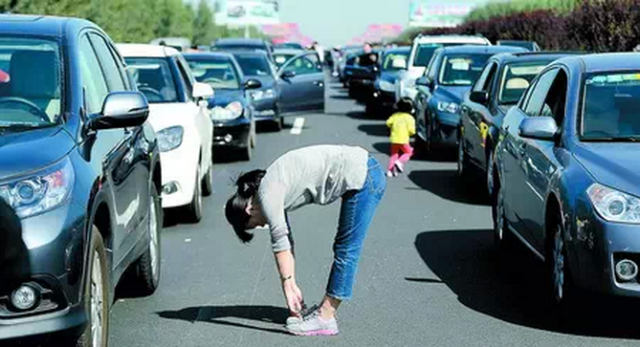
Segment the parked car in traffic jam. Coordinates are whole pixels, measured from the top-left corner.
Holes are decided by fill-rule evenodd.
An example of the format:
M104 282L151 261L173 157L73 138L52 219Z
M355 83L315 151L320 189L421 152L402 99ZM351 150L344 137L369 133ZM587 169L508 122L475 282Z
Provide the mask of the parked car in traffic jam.
M427 70L426 75L417 80L416 84L419 88L416 98L417 138L426 149L430 151L432 144L457 145L460 119L460 105L465 94L469 91L480 75L486 63L494 54L524 52L522 48L502 46L462 46L439 48L435 53Z
M187 63L179 52L173 48L149 45L121 44L117 47L124 56L133 80L150 103L149 121L156 132L162 161L162 208L183 208L186 219L191 222L199 222L202 217L203 196L212 194L212 146L213 126L208 109L208 100L214 93L210 85L196 82Z
M638 266L640 259L640 169L638 158L640 151L640 54L624 53L568 57L553 62L534 80L517 105L511 108L504 120L496 153L494 218L496 243L501 244L514 235L538 257L547 263L549 291L557 303L569 302L577 287L615 295L640 297Z
M362 53L357 56L355 63L346 67L346 73L348 77L348 86L349 96L361 102L366 102L373 92L373 85L380 71L380 62L382 58L383 51L380 49L373 49L373 51L369 53Z
M376 79L373 84L372 92L366 103L367 107L367 113L377 112L383 110L391 108L395 103L395 83L399 76L400 71L406 70L408 64L408 60L410 52L410 47L399 47L386 50L383 52L379 71Z
M305 52L305 50L301 50L288 48L276 48L273 54L274 60L275 65L277 69L281 68L286 62L295 57Z
M233 55L226 53L193 53L184 55L195 77L198 82L209 84L216 92L216 96L210 99L208 106L211 111L211 118L214 123L213 147L226 147L241 152L243 159L250 160L252 155L252 150L256 144L256 129L253 108L249 100L248 94L251 90L261 88L261 82L254 79L246 79L241 69Z
M32 277L9 295L0 297L0 341L15 345L16 339L51 333L64 333L79 341L69 344L81 346L108 346L110 311L116 286L127 270L131 270L132 285L143 294L152 294L159 285L161 267L160 237L162 217L159 194L162 188L159 150L153 129L146 122L149 111L146 99L128 79L124 62L107 34L94 24L84 20L56 17L0 15L0 62L4 74L11 77L0 82L0 197L10 204L22 221L23 239L29 251Z
M273 54L274 48L271 43L265 40L261 39L228 38L222 38L217 40L212 43L212 50L217 51L245 50L254 51L258 50L266 53L269 60L273 62Z
M541 51L541 49L539 45L534 41L509 40L498 40L495 45L504 46L508 46L521 47L526 49L532 52L536 52Z
M416 80L425 75L428 66L436 50L443 47L466 45L483 45L481 46L491 45L489 40L481 36L459 35L419 35L414 40L409 58L407 70L401 72L396 84L396 102L405 96L415 101L418 93L418 88L416 85Z
M535 77L552 61L567 56L567 53L557 52L541 52L537 53L507 53L495 55L488 61L470 93L466 94L461 106L461 118L459 130L458 153L458 175L464 180L478 174L486 177L487 191L491 195L493 180L493 166L487 164L493 161L495 145L498 141L499 130L502 124L506 112L519 101L521 96Z

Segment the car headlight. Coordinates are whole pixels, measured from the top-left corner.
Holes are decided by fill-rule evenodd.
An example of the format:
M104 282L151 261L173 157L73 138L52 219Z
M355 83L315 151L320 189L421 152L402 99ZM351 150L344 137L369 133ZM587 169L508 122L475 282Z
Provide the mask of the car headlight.
M53 209L64 203L69 196L74 183L74 174L72 165L69 159L65 158L64 160L38 173L4 184L0 186L0 197L4 199L15 211L20 218L27 218Z
M387 92L394 92L395 90L395 85L392 83L388 81L382 80L379 81L379 86L380 90Z
M271 99L275 98L275 90L273 89L267 89L265 90L258 90L251 93L251 96L254 101L258 101L267 99Z
M458 113L460 106L457 104L453 102L438 102L437 105L438 111L443 112L454 114Z
M242 104L238 101L234 101L229 104L223 108L218 106L211 110L211 116L212 120L217 121L221 121L237 119L244 114L244 108Z
M167 152L175 149L179 147L182 143L184 132L184 128L181 126L174 126L172 127L166 128L157 132L157 136L159 148L161 152Z
M589 197L598 214L607 221L614 222L640 224L640 198L635 197L630 195L604 186L596 183L589 187L587 191Z

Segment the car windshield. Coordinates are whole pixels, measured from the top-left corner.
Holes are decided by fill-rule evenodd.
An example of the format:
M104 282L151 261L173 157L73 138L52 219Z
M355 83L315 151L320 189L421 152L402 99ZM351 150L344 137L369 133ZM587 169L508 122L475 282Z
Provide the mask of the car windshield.
M240 88L240 82L236 71L230 60L194 60L188 59L188 63L192 71L194 78L199 82L209 84L214 89L236 90Z
M409 53L407 52L403 52L399 53L392 53L386 54L383 63L383 71L394 71L403 70L407 68L407 64Z
M139 91L143 93L147 98L149 103L168 103L177 102L177 95L175 83L167 59L161 58L125 58L133 79L137 84Z
M479 76L486 62L491 56L491 54L457 54L444 57L440 70L439 80L439 84L451 86L471 86Z
M274 56L274 60L276 65L278 69L282 67L282 66L292 58L296 56L296 54L288 53L275 53Z
M552 61L548 60L540 61L521 63L512 63L505 66L500 83L498 104L509 105L516 104L524 92L529 86L531 81Z
M62 65L59 44L53 41L20 37L5 37L0 38L0 128L21 128L25 129L51 126L58 122L61 111L62 79L60 75Z
M266 57L259 56L255 56L237 55L236 58L244 74L248 76L266 76L271 75L271 69Z
M456 46L463 45L462 43L427 43L425 44L420 44L417 49L414 59L414 66L427 67L436 50L442 47Z
M626 73L600 73L587 76L584 85L584 94L582 110L582 140L604 140L609 141L640 140L640 72Z

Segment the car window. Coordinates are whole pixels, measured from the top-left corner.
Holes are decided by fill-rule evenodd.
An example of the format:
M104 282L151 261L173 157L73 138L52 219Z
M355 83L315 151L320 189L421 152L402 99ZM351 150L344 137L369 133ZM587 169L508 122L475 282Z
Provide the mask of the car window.
M497 63L492 62L487 64L484 69L480 76L474 85L473 91L482 91L489 92L497 69Z
M498 100L500 104L507 105L516 104L520 99L522 95L527 89L533 80L551 61L545 60L541 61L518 63L511 63L506 65L500 78L499 93Z
M139 90L147 97L149 103L167 103L178 102L177 91L175 83L170 69L168 60L165 58L125 58L133 79L137 85Z
M389 53L385 55L382 68L385 71L396 71L403 70L407 68L408 52L402 52L400 53Z
M106 80L97 57L87 35L85 35L80 39L79 48L79 63L82 74L82 82L85 93L85 101L87 109L87 113L94 114L101 112L104 101L109 92Z
M628 138L640 138L640 117L637 112L640 108L640 71L634 72L605 72L586 76L584 84L584 91L581 120L582 140L590 140Z
M489 54L453 54L444 57L443 62L440 68L439 77L439 84L447 86L470 86L474 84L482 71L486 61L492 56Z
M30 39L19 36L3 36L0 40L0 127L21 124L31 127L48 126L58 122L61 111L61 105L63 81L61 77L62 65L59 44L53 41L37 39Z
M179 55L176 59L176 61L181 77L185 84L187 96L190 99L193 95L193 85L195 82L190 70Z
M440 53L436 53L432 58L428 65L426 73L427 77L433 81L436 81L437 71L438 71L440 66L440 62L442 61L442 54Z
M205 59L199 60L189 59L188 62L193 75L198 82L209 84L214 89L235 90L240 89L240 85L241 83L235 68L230 60L209 60Z
M541 75L533 89L530 94L529 99L524 107L524 111L527 115L532 117L539 116L542 111L546 97L556 76L558 72L558 69L553 69Z
M243 72L246 76L267 76L271 75L272 71L270 66L268 62L265 57L261 56L257 56L237 55L236 58Z
M287 64L284 71L289 72L295 72L296 75L300 75L313 74L318 73L323 71L319 66L319 62L316 55L310 54L296 58Z
M568 89L567 82L567 76L565 72L560 69L557 74L545 99L540 116L550 117L554 118L558 126L561 127L563 123L564 119L567 89Z
M296 54L292 54L288 53L287 54L283 53L278 53L274 54L274 61L278 69L285 65L288 61L296 56Z
M95 33L90 34L90 38L100 63L103 68L103 72L106 78L110 91L121 91L126 90L124 81L119 69L119 67L116 62L104 39Z

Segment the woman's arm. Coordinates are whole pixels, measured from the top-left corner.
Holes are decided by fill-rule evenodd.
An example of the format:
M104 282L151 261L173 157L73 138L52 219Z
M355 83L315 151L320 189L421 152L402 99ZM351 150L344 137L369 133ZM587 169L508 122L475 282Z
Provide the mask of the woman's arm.
M303 300L301 292L296 283L295 274L295 261L292 253L290 250L275 252L275 258L277 265L279 274L282 282L282 286L286 301L291 314L298 315L302 309Z

